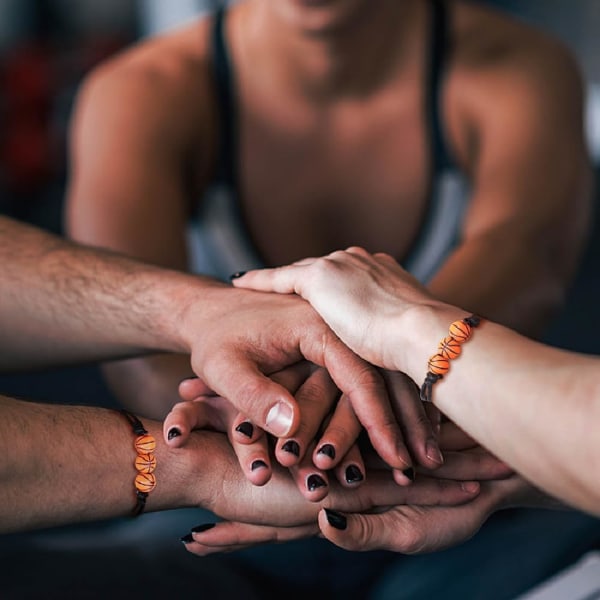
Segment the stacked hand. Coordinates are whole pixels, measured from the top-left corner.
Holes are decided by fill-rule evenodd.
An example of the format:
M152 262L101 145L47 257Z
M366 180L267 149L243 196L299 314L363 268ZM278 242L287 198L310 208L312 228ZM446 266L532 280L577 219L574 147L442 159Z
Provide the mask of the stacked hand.
M350 549L386 548L404 552L428 551L441 548L470 537L507 496L518 491L523 484L505 465L481 448L453 424L446 422L439 429L439 443L444 453L444 465L417 465L415 482L399 486L391 470L371 448L363 448L362 456L353 442L347 454L335 459L337 480L327 480L328 465L315 466L316 459L321 458L315 451L292 461L289 471L271 457L269 439L264 432L243 418L227 400L213 394L198 380L190 380L182 383L181 392L186 400L175 407L164 422L165 439L174 428L182 433L167 442L173 446L185 446L193 429L209 429L228 434L229 444L219 435L220 451L228 456L228 467L222 470L223 479L214 486L216 490L228 490L212 495L210 503L202 504L226 520L211 528L193 534L187 549L198 554L235 550L252 545L275 541L284 541L321 534L340 546ZM310 366L299 365L276 375L276 379L291 390L305 378ZM348 467L358 465L364 475L361 481L347 482ZM308 489L307 482L316 475L328 484L313 490ZM253 427L250 437L236 430L241 423ZM396 384L404 382L405 391L412 390L406 379L398 375ZM252 483L262 486L259 490L243 482L243 473ZM193 394L203 386L205 395L191 399ZM425 425L422 430L431 436L432 427ZM309 441L307 448L315 448L320 445ZM275 453L281 448L282 440L277 440ZM327 391L327 386L319 386L319 392ZM344 522L346 530L337 529Z

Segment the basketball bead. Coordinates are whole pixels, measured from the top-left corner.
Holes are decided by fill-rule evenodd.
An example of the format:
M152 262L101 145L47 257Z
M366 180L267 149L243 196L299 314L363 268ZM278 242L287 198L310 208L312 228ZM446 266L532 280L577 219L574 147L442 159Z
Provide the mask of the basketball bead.
M156 480L155 476L151 473L138 473L135 479L135 487L138 491L146 493L151 492L155 488L156 484Z
M468 340L471 334L471 326L461 320L459 320L454 322L450 325L449 330L450 336L456 340L461 343Z
M135 443L135 448L138 453L143 454L149 454L153 452L156 448L156 442L153 436L146 434L136 438Z
M140 454L136 456L135 462L135 466L136 470L142 473L148 474L153 473L156 467L157 462L155 456L152 454Z
M449 359L445 358L442 354L435 354L429 359L428 366L428 371L434 374L442 376L446 374L449 370L450 363Z
M459 356L461 352L461 343L452 336L448 336L441 341L438 347L439 353L445 358L449 359L453 359Z

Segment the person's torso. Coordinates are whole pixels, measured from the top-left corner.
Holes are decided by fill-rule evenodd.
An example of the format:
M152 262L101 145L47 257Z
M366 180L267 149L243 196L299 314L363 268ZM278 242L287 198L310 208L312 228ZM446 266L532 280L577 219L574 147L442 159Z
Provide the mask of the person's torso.
M306 256L322 255L352 245L392 254L420 279L428 280L457 242L466 202L466 185L450 167L440 106L445 66L449 51L447 14L442 3L431 2L431 16L423 43L424 51L411 73L383 87L370 97L341 101L306 111L302 105L272 97L247 84L248 78L236 71L235 58L228 45L224 25L225 12L217 15L212 33L212 55L218 99L220 152L217 164L219 176L199 204L198 220L190 237L194 270L222 277L240 269L288 263Z

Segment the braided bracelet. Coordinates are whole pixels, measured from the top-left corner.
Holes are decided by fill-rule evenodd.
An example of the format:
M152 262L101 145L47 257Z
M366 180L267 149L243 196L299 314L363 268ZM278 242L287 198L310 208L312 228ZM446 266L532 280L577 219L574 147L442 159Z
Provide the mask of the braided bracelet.
M154 437L148 433L139 419L135 415L123 409L119 411L128 421L137 437L134 442L134 447L137 453L134 463L137 474L135 478L134 483L136 498L136 503L131 515L135 517L140 515L144 510L147 498L149 494L156 486L156 478L154 474L156 467L156 458L153 453L156 447L156 442Z
M432 402L431 398L432 386L444 376L449 370L451 360L459 356L461 352L461 345L469 339L473 328L477 327L481 321L480 317L473 314L470 316L452 323L449 328L449 335L442 339L439 344L437 353L430 357L428 364L428 371L420 390L420 398L422 402Z

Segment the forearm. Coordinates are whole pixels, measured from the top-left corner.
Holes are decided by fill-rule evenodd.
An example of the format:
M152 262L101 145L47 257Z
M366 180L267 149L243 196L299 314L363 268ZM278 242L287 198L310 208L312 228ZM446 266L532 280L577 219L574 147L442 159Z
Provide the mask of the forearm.
M56 365L67 362L106 359L158 350L188 352L181 321L182 313L193 298L201 301L203 291L218 283L145 265L109 253L77 246L51 235L0 216L0 278L3 290L0 300L0 317L3 333L0 343L0 369L14 369Z
M471 340L464 344L462 354L451 362L449 373L433 386L433 402L447 415L468 433L534 483L567 503L600 515L600 441L597 435L597 424L600 417L600 360L555 349L536 343L494 323L485 321L474 332ZM428 358L434 353L439 341L447 335L448 326L452 321L466 316L463 311L443 305L433 305L437 307L412 309L399 318L400 326L388 327L395 334L394 343L397 350L397 368L404 370L419 384L425 379Z
M25 402L0 396L0 533L129 515L135 506L134 479L136 474L134 441L136 437L124 416L114 411L90 407L52 406ZM161 424L144 418L143 424L156 441L156 487L148 496L146 510L153 511L192 505L196 499L192 497L190 479L201 484L188 450L169 450L163 442ZM202 443L199 435L191 441L197 451L202 451ZM199 463L204 461L197 452L194 457Z

